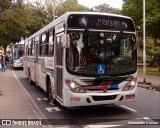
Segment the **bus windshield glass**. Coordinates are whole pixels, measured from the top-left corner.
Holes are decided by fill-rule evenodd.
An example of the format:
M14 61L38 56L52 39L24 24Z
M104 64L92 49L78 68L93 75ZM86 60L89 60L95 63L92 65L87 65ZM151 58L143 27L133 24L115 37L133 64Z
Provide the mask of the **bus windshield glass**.
M136 38L134 34L103 32L92 32L68 31L68 32L70 39L70 46L67 50L67 55L66 53L67 60L66 65L67 63L67 70L71 73L77 75L85 76L90 75L98 76L111 75L125 75L136 72L137 59L136 58L137 54L136 45Z
M23 57L23 52L24 50L23 49L24 45L22 44L16 44L15 47L14 57L17 59L20 59L18 58Z

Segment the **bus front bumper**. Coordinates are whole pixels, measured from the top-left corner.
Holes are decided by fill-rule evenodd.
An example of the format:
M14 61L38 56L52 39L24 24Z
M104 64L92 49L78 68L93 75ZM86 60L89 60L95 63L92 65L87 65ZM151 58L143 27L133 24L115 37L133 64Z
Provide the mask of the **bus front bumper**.
M104 93L74 93L69 90L63 90L64 97L65 97L63 101L63 106L69 107L84 106L98 105L113 104L125 102L135 101L136 97L136 92L137 88L135 87L133 90L129 91L114 92L106 93L108 92Z
M19 67L23 67L23 64L15 63L13 66L13 67L18 68Z

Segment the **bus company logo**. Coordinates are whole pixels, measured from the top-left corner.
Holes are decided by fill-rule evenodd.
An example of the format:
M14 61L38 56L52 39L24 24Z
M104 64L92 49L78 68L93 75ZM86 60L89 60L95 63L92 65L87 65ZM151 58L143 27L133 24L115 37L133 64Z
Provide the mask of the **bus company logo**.
M11 120L2 120L2 125L12 125L11 122Z
M53 65L53 60L49 60L47 66L52 67L53 67L54 63Z

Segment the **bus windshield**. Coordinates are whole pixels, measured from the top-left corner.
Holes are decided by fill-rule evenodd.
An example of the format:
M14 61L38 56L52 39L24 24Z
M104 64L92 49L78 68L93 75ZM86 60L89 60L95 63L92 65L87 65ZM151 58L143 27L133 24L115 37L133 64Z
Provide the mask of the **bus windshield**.
M120 75L124 74L125 75L130 74L136 72L137 59L136 58L137 54L136 45L136 39L135 34L129 34L121 32L122 33L100 32L93 32L89 31L89 32L68 31L68 32L70 39L70 46L67 50L66 59L67 70L71 73L77 75L85 76L90 75L98 76L111 75Z
M16 44L14 50L14 55L15 59L20 59L18 58L23 57L23 56L24 52L23 54L24 50L23 49L24 45L22 44Z

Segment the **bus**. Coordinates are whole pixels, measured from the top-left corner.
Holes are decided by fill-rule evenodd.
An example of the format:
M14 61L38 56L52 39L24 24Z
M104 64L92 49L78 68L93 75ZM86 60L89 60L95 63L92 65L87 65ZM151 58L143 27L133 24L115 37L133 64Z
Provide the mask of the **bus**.
M84 106L99 105L112 104L135 101L136 97L137 83L137 58L136 35L135 25L132 19L129 17L118 15L105 13L91 12L67 12L40 30L29 37L25 40L24 71L28 78L30 84L34 84L42 88L48 95L48 99L53 103L58 101L62 106L69 107Z
M12 64L13 68L17 69L18 68L23 68L23 61L24 47L24 43L20 42L19 43L15 42L17 43L13 44L12 51Z

